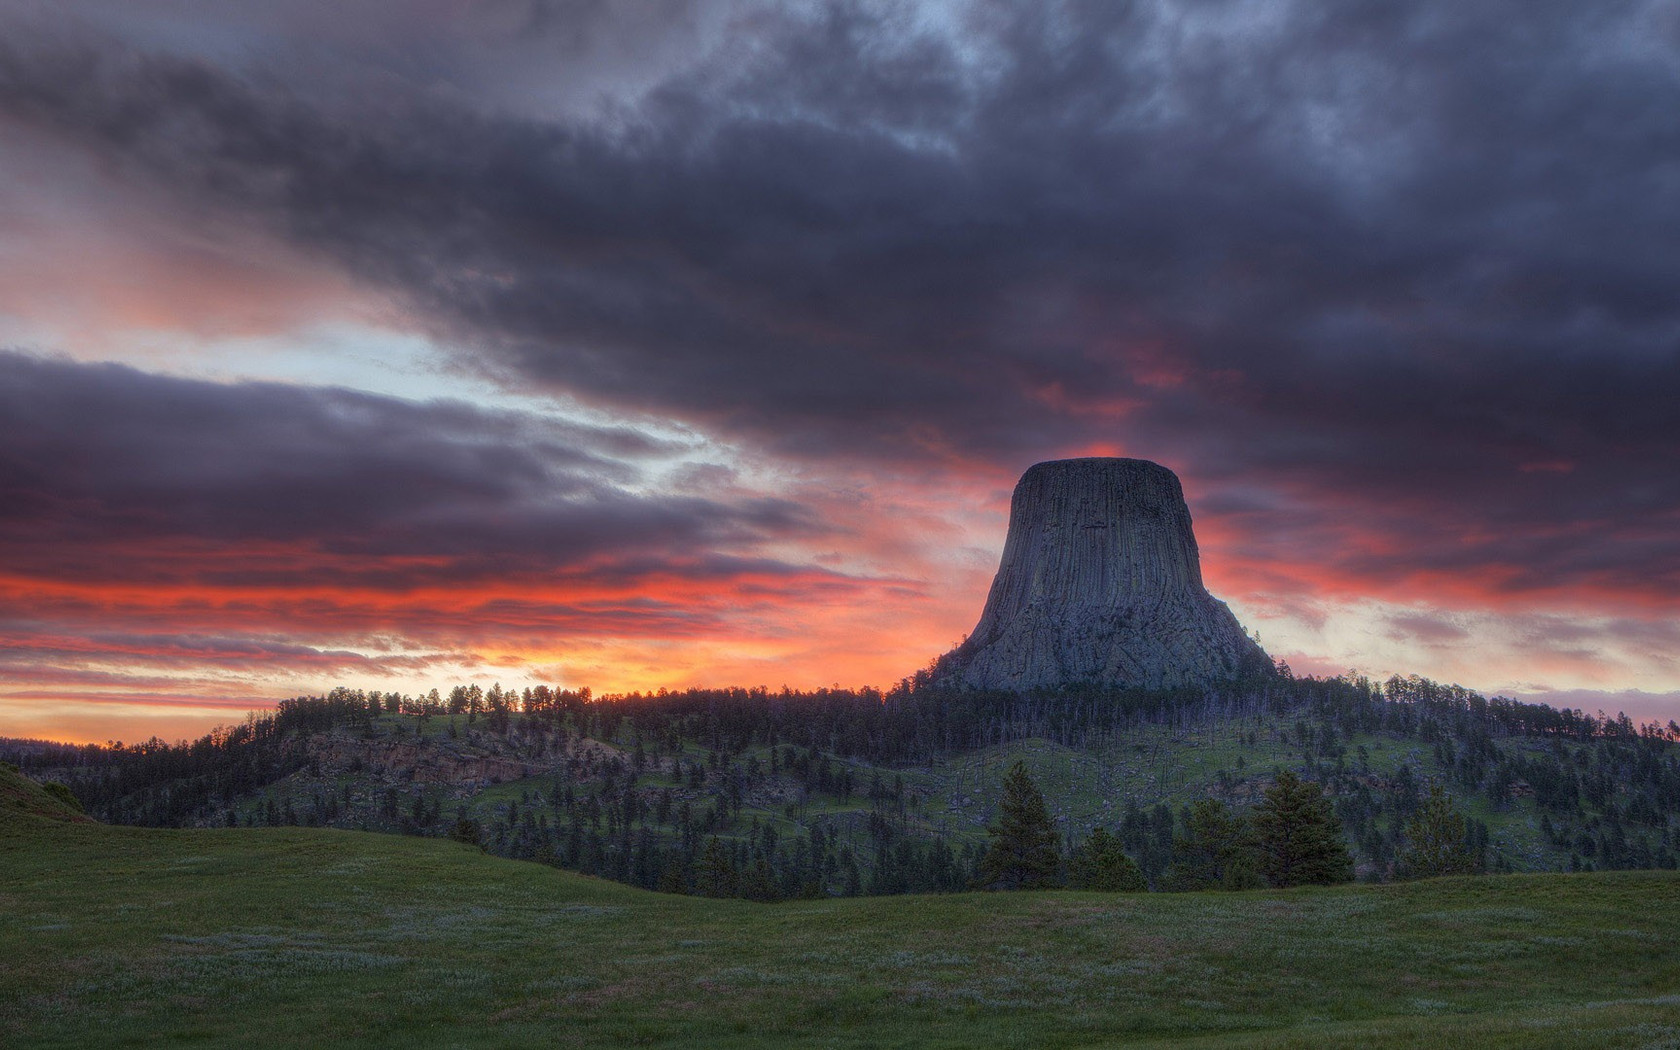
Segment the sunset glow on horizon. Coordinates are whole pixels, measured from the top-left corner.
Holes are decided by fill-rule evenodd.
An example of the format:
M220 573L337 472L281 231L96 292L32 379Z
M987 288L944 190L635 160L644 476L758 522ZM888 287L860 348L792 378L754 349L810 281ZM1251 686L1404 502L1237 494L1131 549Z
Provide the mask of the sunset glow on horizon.
M460 683L589 687L598 694L692 686L891 687L972 629L1001 554L1012 484L1034 461L1092 454L1151 458L1182 478L1210 591L1296 673L1419 674L1477 689L1662 720L1680 717L1680 200L1672 191L1680 22L1653 5L1625 4L1596 18L1539 5L1514 36L1494 3L1332 13L1307 4L1055 6L1056 17L981 5L598 4L563 10L505 2L234 5L68 1L0 15L0 735L94 742L192 737L284 698L345 686L415 694Z

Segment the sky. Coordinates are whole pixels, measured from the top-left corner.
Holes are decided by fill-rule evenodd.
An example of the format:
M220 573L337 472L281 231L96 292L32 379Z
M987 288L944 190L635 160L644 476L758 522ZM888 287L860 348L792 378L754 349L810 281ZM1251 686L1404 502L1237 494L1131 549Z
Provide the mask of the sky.
M976 621L1002 547L1011 485L1032 462L1084 454L1146 457L1181 475L1211 590L1296 673L1418 674L1484 691L1663 720L1680 714L1680 9L1666 0L1490 0L772 3L743 0L277 0L259 5L173 0L0 0L0 735L95 741L191 737L283 698L342 685L413 693L470 681L622 691L695 685L890 686L959 641Z

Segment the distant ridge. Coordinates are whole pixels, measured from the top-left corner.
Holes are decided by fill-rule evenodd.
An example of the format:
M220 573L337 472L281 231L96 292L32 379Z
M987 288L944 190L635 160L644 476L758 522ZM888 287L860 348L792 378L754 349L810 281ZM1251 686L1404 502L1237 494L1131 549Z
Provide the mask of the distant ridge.
M1139 459L1087 458L1042 462L1027 470L1014 489L1005 550L980 620L966 641L936 662L932 681L942 685L986 689L1025 690L1087 684L1124 688L1168 689L1230 679L1272 667L1267 655L1245 632L1227 606L1205 591L1190 516L1177 475L1159 464Z

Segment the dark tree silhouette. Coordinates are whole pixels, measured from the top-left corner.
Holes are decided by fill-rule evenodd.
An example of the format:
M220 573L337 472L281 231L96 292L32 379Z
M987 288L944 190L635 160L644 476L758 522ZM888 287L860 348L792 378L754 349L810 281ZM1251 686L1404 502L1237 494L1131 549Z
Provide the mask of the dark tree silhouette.
M738 872L732 858L716 836L710 838L695 867L695 894L706 897L730 897L736 894L738 887Z
M1309 884L1325 885L1352 880L1353 864L1338 820L1318 784L1302 781L1291 771L1281 772L1273 786L1266 791L1254 814L1260 872L1274 888Z
M1254 835L1249 823L1221 801L1206 798L1191 804L1185 812L1185 835L1173 841L1172 866L1167 882L1170 889L1186 891L1253 888L1262 884L1253 860Z
M1440 784L1432 784L1426 798L1405 828L1406 846L1400 860L1400 872L1404 877L1421 878L1451 875L1475 874L1482 869L1481 860L1469 846L1466 819L1454 808L1451 798Z
M1060 860L1058 846L1059 837L1053 825L1044 799L1022 762L1016 762L1005 777L997 821L987 829L992 842L982 860L979 881L982 887L1008 890L1047 888L1056 884Z
M1125 853L1121 841L1099 825L1070 857L1068 867L1068 884L1070 888L1111 892L1140 892L1148 889L1147 881L1137 863Z
M462 816L456 822L452 828L449 837L455 841L483 849L482 829L478 821Z

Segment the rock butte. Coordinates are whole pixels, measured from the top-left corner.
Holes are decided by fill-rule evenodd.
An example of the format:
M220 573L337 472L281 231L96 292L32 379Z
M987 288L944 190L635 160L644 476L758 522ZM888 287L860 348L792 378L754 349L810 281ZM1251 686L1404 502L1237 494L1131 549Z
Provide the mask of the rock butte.
M1042 462L1027 470L1014 490L1005 549L979 623L964 643L939 659L932 670L934 683L981 689L1024 690L1086 684L1123 688L1165 689L1203 684L1271 668L1270 661L1225 605L1205 591L1190 516L1177 475L1156 463L1137 459L1089 458Z

